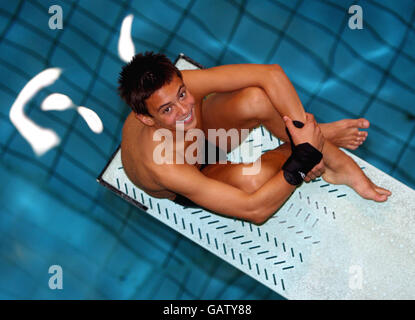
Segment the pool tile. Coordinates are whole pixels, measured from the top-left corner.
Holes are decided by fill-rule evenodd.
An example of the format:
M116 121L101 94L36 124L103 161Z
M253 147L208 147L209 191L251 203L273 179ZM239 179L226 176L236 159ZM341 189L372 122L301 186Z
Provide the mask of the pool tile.
M399 56L396 60L392 67L390 71L393 76L395 76L395 79L391 79L389 80L393 81L400 80L399 86L405 85L408 90L415 92L415 76L413 71L415 68L415 60L413 56L411 62L407 57Z
M105 0L92 0L88 1L82 1L76 4L82 7L90 14L98 17L109 25L113 25L116 21L120 12L122 9L120 4L115 1Z
M271 63L278 63L283 69L286 74L293 83L298 85L309 92L313 92L316 88L320 87L320 83L324 78L325 72L324 65L322 65L320 59L309 55L301 48L294 43L285 40L284 39L274 57L272 58Z
M323 85L319 95L322 99L327 100L339 109L357 116L361 113L369 99L369 97L362 93L355 91L342 81L333 77L328 79Z
M243 51L251 63L263 63L267 57L271 52L272 45L279 36L268 28L258 23L254 19L247 17L243 17L240 22L229 45Z
M383 99L387 102L393 105L397 103L397 97L399 97L399 107L405 110L414 117L415 115L415 109L413 103L415 100L415 93L412 89L404 88L391 79L387 79L378 94L378 98Z
M371 105L367 112L364 116L368 118L372 123L385 130L392 136L397 138L403 143L408 139L410 134L413 130L415 126L415 121L409 117L407 113L386 105L378 101L374 101Z
M171 5L167 2L157 0L150 1L135 1L131 3L132 7L138 12L142 13L145 12L145 17L154 22L161 25L169 30L173 30L176 25L180 20L179 20L182 16L182 12L180 7L176 9L175 6Z
M415 181L415 171L413 170L415 162L415 150L411 148L407 148L403 154L401 159L399 160L398 165L399 170L400 168L401 174L405 173L404 176L408 176L412 181Z

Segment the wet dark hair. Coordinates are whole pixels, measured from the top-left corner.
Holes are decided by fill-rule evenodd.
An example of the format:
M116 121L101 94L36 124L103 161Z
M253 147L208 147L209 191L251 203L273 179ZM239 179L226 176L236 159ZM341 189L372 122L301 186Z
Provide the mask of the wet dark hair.
M150 52L146 52L143 54L141 53L134 56L130 62L123 67L120 73L118 83L119 83L118 92L121 97L132 109L136 113L151 116L148 111L145 101L147 99L156 91L173 80L174 74L176 74L182 80L182 74L164 54Z

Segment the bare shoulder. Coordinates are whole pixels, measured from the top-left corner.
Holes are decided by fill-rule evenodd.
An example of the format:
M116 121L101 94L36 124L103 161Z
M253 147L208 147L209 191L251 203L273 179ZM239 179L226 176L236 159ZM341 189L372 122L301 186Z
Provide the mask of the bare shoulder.
M137 186L150 194L161 197L165 196L169 197L169 194L165 195L163 188L159 186L154 178L154 171L158 168L155 168L152 160L152 156L154 148L154 144L152 139L148 137L148 134L143 125L135 118L132 112L127 118L124 124L122 132L121 151L121 158L124 170L129 179Z
M135 183L137 170L137 166L140 165L141 159L137 157L139 151L142 147L140 140L142 140L141 131L137 126L138 124L134 121L134 117L132 111L125 121L123 127L122 131L121 148L121 158L124 170L130 180Z

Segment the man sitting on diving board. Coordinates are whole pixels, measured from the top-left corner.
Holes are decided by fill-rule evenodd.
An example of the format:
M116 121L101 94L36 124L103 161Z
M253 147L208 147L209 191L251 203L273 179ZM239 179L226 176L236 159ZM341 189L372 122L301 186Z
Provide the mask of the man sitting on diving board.
M370 127L366 119L346 119L331 123L317 124L313 116L305 112L301 102L292 84L279 65L249 64L227 65L206 69L179 71L165 55L148 52L135 56L121 71L119 81L119 94L132 109L123 126L121 148L121 157L124 170L130 180L137 186L150 195L157 198L167 198L185 206L199 206L223 215L261 224L276 212L303 181L307 182L321 176L327 183L348 185L364 198L380 202L387 200L391 192L374 184L353 160L338 148L356 149L367 138L367 133L358 129ZM253 129L261 125L285 143L273 150L265 152L257 161L260 165L254 174L245 174L254 164L225 161L206 163L207 155L200 155L199 150L206 150L209 143L217 144L216 139L207 139L212 131L237 129L241 137L244 129ZM164 154L171 153L173 161L161 161L155 156L164 142ZM218 152L226 153L237 147L227 137L225 145L222 149L215 145ZM161 138L166 131L171 133L172 139ZM183 138L193 131L197 133L190 139ZM196 151L198 162L188 155L195 155Z

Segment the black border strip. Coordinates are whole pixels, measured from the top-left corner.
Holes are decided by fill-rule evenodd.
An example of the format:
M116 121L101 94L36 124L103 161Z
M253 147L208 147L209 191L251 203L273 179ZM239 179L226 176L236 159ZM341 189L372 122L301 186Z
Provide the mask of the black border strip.
M128 196L124 193L117 189L115 187L103 180L102 179L100 180L97 179L98 182L105 187L106 187L128 202L145 211L149 210L147 209L149 208L132 198Z
M103 181L102 177L104 173L107 169L115 156L120 148L121 147L120 143L117 148L113 153L110 158L110 159L107 163L104 168L96 179L97 181L98 182Z
M148 209L145 205L127 195L116 188L112 185L105 181L102 177L117 153L120 149L121 145L120 143L117 148L113 153L104 168L96 179L98 183L114 192L115 193L123 199L137 207L145 211L149 210ZM178 64L177 63L181 58L186 60L201 69L206 69L203 66L184 54L180 53L174 62L174 65Z
M120 145L119 145L113 154L108 162L105 167L97 178L97 182L109 189L125 200L143 210L146 211L148 210L148 207L137 201L119 190L104 180L102 178L103 175L112 161L119 150L120 149Z

